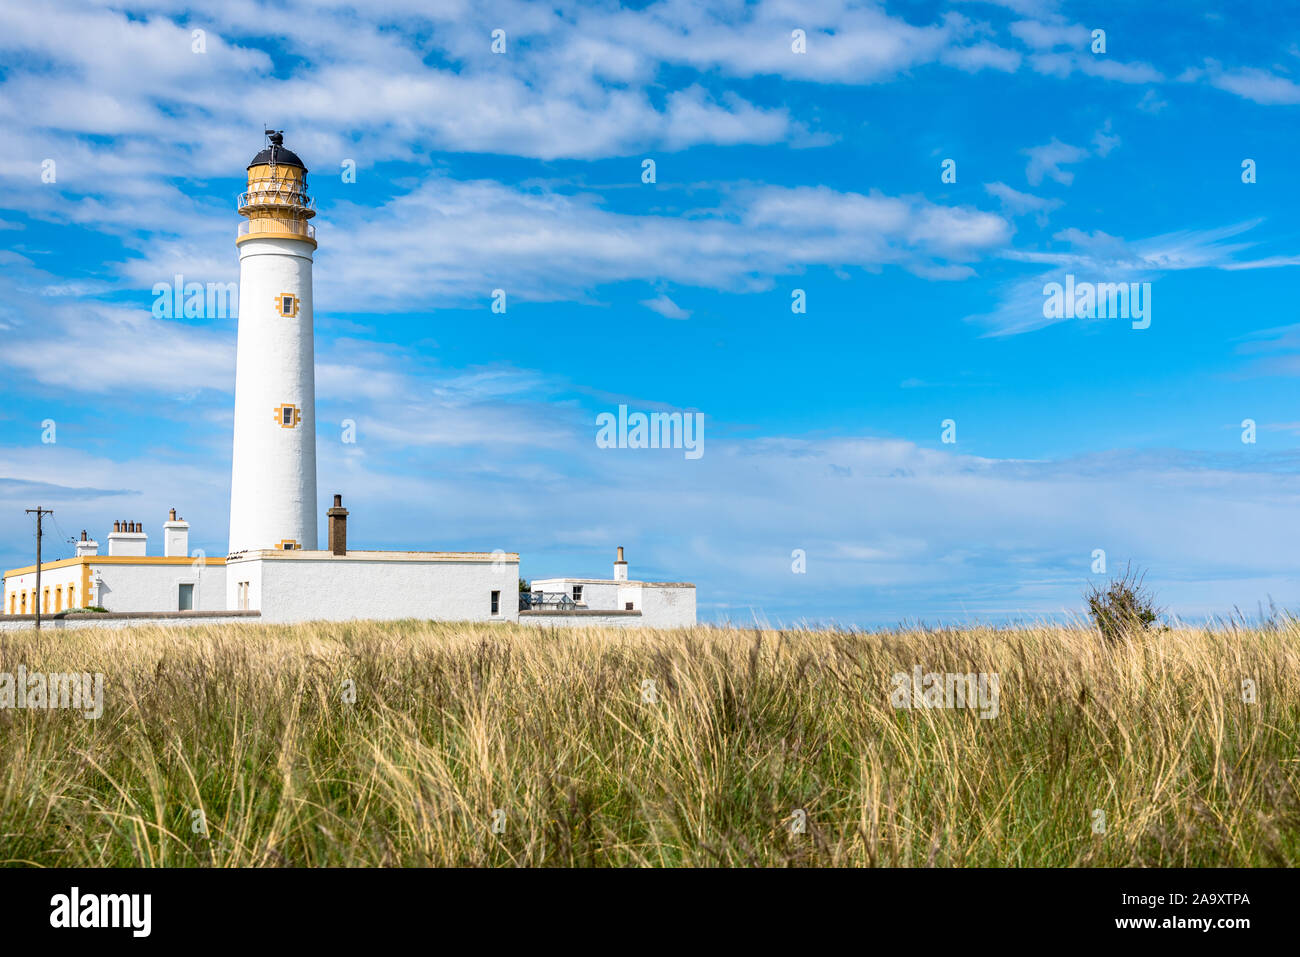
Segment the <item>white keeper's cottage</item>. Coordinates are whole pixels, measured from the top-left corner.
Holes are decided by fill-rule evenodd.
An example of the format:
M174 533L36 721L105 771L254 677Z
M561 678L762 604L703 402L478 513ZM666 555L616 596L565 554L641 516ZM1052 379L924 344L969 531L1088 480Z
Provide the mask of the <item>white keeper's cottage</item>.
M197 556L189 551L189 525L172 509L162 527L162 553L150 555L143 522L118 519L107 537L106 553L84 530L73 557L42 563L38 591L36 566L5 572L3 610L10 627L27 625L39 606L54 627L117 623L142 618L225 620L252 617L268 622L413 618L443 620L522 621L537 624L612 624L679 628L696 622L695 588L690 583L659 583L629 580L621 546L611 579L555 578L533 581L531 593L519 593L519 554L506 552L368 551L348 548L347 511L337 493L326 513L328 547L318 548L312 272L315 249L314 200L307 194L306 167L296 154L284 147L282 133L268 131L269 142L247 166L247 190L239 196L240 310L238 324L229 550L224 558ZM77 612L100 607L110 614Z

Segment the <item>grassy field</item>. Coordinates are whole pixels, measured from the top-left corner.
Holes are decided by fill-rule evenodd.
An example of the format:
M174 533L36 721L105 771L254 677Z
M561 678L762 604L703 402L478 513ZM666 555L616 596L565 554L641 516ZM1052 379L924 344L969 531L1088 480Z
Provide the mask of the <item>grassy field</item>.
M0 710L0 862L50 866L804 865L897 866L1300 865L1300 626L1293 620L1270 630L1153 631L1109 648L1090 630L1047 627L862 633L696 629L675 632L569 631L410 622L68 632L0 635L0 671L103 672L105 713L96 721L68 711ZM986 719L970 709L902 709L891 704L894 673L924 671L998 674L998 715ZM1243 678L1254 682L1256 702L1243 701Z

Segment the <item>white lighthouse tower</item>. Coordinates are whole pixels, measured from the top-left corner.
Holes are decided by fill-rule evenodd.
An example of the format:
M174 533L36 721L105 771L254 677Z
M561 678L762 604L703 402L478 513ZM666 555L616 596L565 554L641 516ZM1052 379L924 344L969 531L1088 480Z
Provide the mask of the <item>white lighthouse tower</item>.
M229 550L231 554L258 549L317 549L312 272L316 230L308 221L315 215L314 203L306 191L306 168L297 155L283 147L283 133L267 131L269 143L247 166L247 190L239 196L239 213L248 219L239 227L240 283Z

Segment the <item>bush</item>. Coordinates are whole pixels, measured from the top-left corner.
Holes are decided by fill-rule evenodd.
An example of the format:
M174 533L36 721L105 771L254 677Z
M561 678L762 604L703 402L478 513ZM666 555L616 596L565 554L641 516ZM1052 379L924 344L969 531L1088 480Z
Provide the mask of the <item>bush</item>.
M1145 630L1156 620L1160 612L1155 606L1154 597L1144 584L1145 573L1132 569L1131 564L1126 567L1124 574L1112 579L1104 590L1094 585L1085 596L1088 603L1090 616L1107 642L1112 643L1119 641L1126 632Z

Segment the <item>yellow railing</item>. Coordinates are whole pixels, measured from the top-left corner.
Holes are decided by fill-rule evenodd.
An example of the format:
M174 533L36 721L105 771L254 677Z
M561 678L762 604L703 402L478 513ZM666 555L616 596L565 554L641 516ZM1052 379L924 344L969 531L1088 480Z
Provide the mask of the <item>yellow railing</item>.
M304 222L258 219L239 223L238 236L264 235L273 236L279 235L301 236L314 240L316 232L312 224Z

